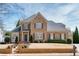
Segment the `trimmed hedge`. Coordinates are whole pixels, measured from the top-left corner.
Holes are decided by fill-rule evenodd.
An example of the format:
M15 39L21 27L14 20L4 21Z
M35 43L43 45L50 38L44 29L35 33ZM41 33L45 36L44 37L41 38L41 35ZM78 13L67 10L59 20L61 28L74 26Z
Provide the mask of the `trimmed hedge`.
M55 40L57 39L52 40L48 39L47 43L68 43L64 40L59 39L61 40Z
M39 42L35 40L34 43L38 43Z
M5 44L5 42L0 42L0 44Z
M70 44L72 43L72 40L71 39L67 39L67 43Z
M11 38L9 37L5 37L4 41L6 42L4 43L10 43L11 42Z

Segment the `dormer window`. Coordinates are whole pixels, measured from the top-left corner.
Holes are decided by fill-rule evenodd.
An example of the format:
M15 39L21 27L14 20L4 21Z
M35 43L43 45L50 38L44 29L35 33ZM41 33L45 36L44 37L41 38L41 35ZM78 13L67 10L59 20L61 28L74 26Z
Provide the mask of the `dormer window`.
M35 28L38 29L42 29L43 28L43 24L41 23L35 23Z

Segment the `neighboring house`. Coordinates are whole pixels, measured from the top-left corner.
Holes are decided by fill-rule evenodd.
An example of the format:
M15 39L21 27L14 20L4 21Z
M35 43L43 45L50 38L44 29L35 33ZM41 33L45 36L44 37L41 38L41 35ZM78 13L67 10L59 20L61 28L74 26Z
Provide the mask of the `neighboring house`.
M44 42L48 40L49 39L53 40L54 39L58 40L62 39L60 40L72 39L72 35L70 30L68 30L64 24L60 23L54 23L56 22L46 20L41 14L39 11L38 13L33 15L30 17L26 19L20 20L20 25L15 28L12 32L12 37L11 41L14 42L15 42L16 37L18 37L18 41L21 42L29 42L29 37L32 36L33 37L33 41L40 41Z
M4 42L4 37L2 29L0 27L0 42Z

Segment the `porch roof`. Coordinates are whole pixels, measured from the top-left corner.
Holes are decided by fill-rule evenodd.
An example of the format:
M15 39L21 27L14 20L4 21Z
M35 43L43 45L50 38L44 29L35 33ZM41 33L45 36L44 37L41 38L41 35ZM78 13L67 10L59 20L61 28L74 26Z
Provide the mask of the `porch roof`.
M60 23L56 23L52 21L48 21L47 27L47 31L50 32L50 31L55 32L66 32L67 30L67 29L64 24Z
M21 26L20 26L16 27L16 28L11 31L13 32L19 32L21 30Z

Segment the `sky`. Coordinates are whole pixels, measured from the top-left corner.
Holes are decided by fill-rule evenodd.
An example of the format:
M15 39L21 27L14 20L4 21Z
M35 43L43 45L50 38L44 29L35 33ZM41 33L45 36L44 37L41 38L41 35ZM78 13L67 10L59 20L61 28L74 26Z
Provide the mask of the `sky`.
M12 4L8 3L5 3L7 4L3 3L1 4L0 2L0 20L2 20L4 25L4 29L10 31L14 29L18 20L22 18L26 18L26 19L30 16L37 13L38 12L40 12L46 19L50 21L50 20L56 22L57 23L61 23L65 24L67 28L69 28L73 31L74 31L76 26L77 26L79 30L79 4L75 3L35 3L37 4L31 3L25 3L27 4L23 3L22 4L20 3L15 3L17 4L13 3Z

